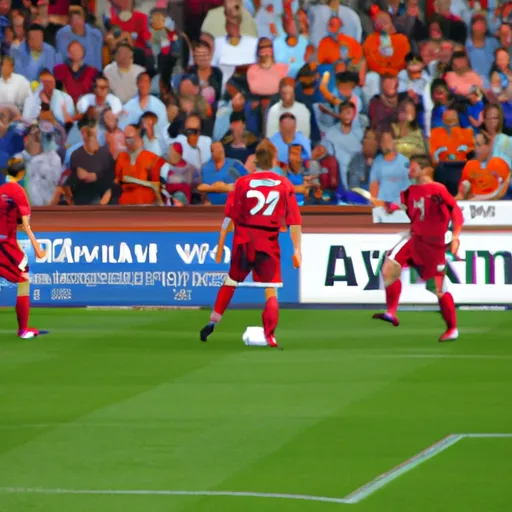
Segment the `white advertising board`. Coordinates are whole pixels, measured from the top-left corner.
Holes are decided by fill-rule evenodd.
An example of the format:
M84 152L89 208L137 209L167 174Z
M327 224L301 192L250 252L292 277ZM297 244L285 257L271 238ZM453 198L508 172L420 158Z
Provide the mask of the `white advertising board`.
M385 299L379 276L379 267L386 252L400 240L400 234L304 234L302 245L302 262L300 276L300 303L383 304ZM460 304L512 304L512 233L470 233L461 235L460 261L447 261L447 282L456 302ZM420 281L414 271L405 270L402 276L402 287L401 304L437 304L437 297L426 289L425 283Z
M472 201L462 201L458 203L463 212L465 225L476 226L512 226L512 201L490 201L486 202ZM399 211L389 214L381 207L373 209L373 223L409 223L409 219L404 211Z

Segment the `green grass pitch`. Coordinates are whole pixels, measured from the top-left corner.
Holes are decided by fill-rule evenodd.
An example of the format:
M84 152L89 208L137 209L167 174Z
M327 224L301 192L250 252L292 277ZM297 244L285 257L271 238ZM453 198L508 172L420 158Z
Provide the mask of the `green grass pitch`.
M43 309L32 312L32 325L52 330L51 335L24 342L14 337L15 319L13 311L0 311L0 512L314 512L432 512L504 512L512 506L512 438L464 439L355 504L307 501L269 497L157 495L154 490L255 492L342 498L448 435L458 433L512 433L512 315L505 312L459 312L461 339L451 344L436 343L444 328L439 313L402 313L399 329L372 320L370 311L282 311L277 339L286 349L246 348L240 339L245 326L260 324L259 311L230 311L207 344L199 343L198 331L208 318L207 311L106 311ZM45 490L152 491L144 495L28 493L33 488Z

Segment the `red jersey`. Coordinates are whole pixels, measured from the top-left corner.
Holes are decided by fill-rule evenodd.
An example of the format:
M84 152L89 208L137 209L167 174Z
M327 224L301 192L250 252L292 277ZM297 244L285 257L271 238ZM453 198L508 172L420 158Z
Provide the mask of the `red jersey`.
M417 185L412 185L406 190L401 193L401 203L407 207L407 213L411 221L411 232L413 236L421 238L425 242L437 245L445 246L445 235L448 230L449 222L453 219L455 227L461 226L463 218L462 213L454 198L448 191L444 185L440 183L432 182L432 183Z
M301 225L301 216L292 183L285 177L279 175L272 171L254 171L256 172L241 177L236 181L234 190L228 197L225 213L227 217L232 219L236 227L259 228L278 231L284 224L288 226L295 225Z
M28 199L24 189L17 182L8 182L0 187L0 239L5 238L12 240L17 238L17 227L21 222L22 216L29 216L31 211Z

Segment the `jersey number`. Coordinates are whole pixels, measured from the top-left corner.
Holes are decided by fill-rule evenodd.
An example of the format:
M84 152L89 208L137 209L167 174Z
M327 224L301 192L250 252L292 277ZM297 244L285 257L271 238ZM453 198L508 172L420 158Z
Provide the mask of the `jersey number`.
M261 191L255 190L248 190L246 197L249 198L257 198L257 203L250 211L250 215L255 215L261 212L262 216L271 216L273 213L279 201L280 196L279 191L275 190L271 190L266 197Z
M417 201L413 201L413 208L414 208L420 211L420 221L424 221L425 217L425 199L422 197L421 199Z

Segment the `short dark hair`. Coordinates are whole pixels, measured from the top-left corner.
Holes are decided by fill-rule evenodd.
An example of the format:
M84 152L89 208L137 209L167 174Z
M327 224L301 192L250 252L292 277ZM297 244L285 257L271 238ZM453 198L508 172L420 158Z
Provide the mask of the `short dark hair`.
M279 123L286 119L291 119L295 121L296 123L296 117L290 112L286 112L282 114L281 115L279 118Z
M41 31L44 35L44 30L45 30L43 26L39 24L33 23L30 25L29 26L27 32L36 31Z
M39 73L39 78L44 75L48 75L48 74L52 76L53 78L53 73L47 68L43 68Z
M147 71L142 71L137 77L136 83L139 84L142 78L146 76L151 80L151 76L149 72Z
M131 45L126 41L121 41L116 47L116 52L121 48L125 48L129 49L133 54L134 50L134 49L132 45Z
M356 108L355 104L350 100L345 100L340 103L338 107L338 111L340 114L343 110L350 109L355 110Z
M194 50L200 48L205 48L211 51L212 49L211 45L207 42L201 39L193 43L192 48Z
M435 168L435 166L432 159L430 155L426 154L415 154L417 155L413 155L410 159L410 163L414 162L418 163L421 169L430 168Z
M93 83L93 87L94 89L97 85L98 81L103 80L107 82L109 82L108 78L102 73L100 73L94 78Z
M246 117L244 112L240 111L233 111L230 115L230 123L237 122L246 122Z

